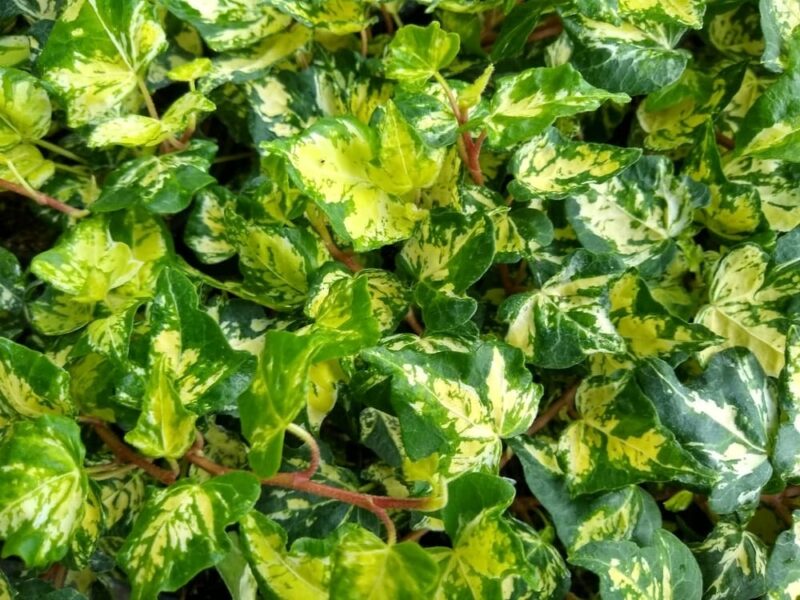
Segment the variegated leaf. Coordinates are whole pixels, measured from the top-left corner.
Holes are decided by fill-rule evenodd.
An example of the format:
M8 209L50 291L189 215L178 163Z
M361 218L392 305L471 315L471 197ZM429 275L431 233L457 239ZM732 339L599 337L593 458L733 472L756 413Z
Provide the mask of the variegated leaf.
M373 133L362 124L351 118L321 120L292 141L285 149L286 155L292 165L295 179L303 191L316 202L325 213L337 234L353 244L356 251L365 251L408 238L412 232L415 224L426 212L384 191L372 180L370 164L377 156L377 145Z
M13 555L20 556L29 567L42 567L59 560L66 555L73 532L82 518L88 483L83 468L84 451L79 428L71 419L47 414L34 420L17 421L0 438L0 462L3 466L0 472L0 536L4 541L2 553L3 558Z
M666 600L671 598L700 599L702 594L702 576L696 561L687 547L672 534L664 530L659 530L654 534L652 544L641 546L629 541L610 541L592 542L584 546L574 554L570 560L573 564L589 569L599 576L602 597L610 600L625 600L638 599Z
M726 163L723 168L725 176L734 181L753 185L757 191L760 199L760 207L771 229L781 232L789 231L800 225L800 191L794 183L800 176L800 164L768 159L764 160L743 156Z
M188 479L154 493L143 507L117 557L117 562L129 576L132 586L131 600L143 600L156 597L161 591L174 591L182 587L199 572L219 562L230 549L230 542L224 531L225 526L237 521L250 511L261 491L259 481L252 475L242 472L225 474L200 484Z
M104 518L103 507L96 484L92 483L88 487L81 520L77 523L71 539L69 553L67 559L70 565L80 569L87 567L97 548L99 540L104 532Z
M777 474L784 480L794 481L800 479L800 456L797 451L800 440L800 326L794 324L787 333L785 354L786 358L784 367L780 374L779 405L781 419L773 452L772 461Z
M427 26L408 25L399 30L388 46L386 73L389 78L398 80L413 86L418 86L436 76L454 60L460 48L459 34L443 31L438 21L434 21Z
M0 68L0 150L7 150L20 143L34 142L48 134L51 123L51 105L46 91L36 78L21 70Z
M793 523L790 529L782 532L777 538L768 562L766 576L767 600L795 600L800 592L800 511L794 511L792 515Z
M685 384L679 381L671 368L660 360L652 359L642 366L636 376L642 388L651 399L661 421L671 430L682 445L701 463L716 473L709 499L711 508L722 515L757 504L761 488L770 480L773 470L768 458L772 437L777 426L777 408L763 371L754 357L746 350L737 348L718 353L711 359L705 372L699 377Z
M551 128L544 134L523 145L514 154L510 168L515 177L514 190L520 189L529 194L553 197L563 197L580 189L591 183L601 183L613 177L637 161L641 156L641 150L634 148L623 148L611 145L577 142L565 139L555 128Z
M610 100L620 103L628 102L630 98L624 93L613 93L591 85L568 63L557 67L533 68L499 80L496 91L490 102L489 112L485 122L489 142L496 146L509 146L526 140L545 131L558 118L595 110L605 101Z
M121 164L106 180L101 195L91 206L92 212L109 212L140 204L155 213L176 213L187 207L193 195L201 189L215 182L214 178L208 174L212 160L217 150L216 145L208 141L193 141L186 150L171 153L164 155L136 158Z
M762 61L767 68L774 71L781 71L784 64L784 60L791 44L792 35L800 25L800 7L791 0L761 0L759 6L761 17L761 26L763 31L765 44Z
M226 532L232 547L222 560L216 564L216 568L229 591L233 600L257 600L258 592L257 581L244 555L238 532Z
M24 326L23 305L23 297L25 289L22 270L15 256L4 248L0 248L0 336L12 338L16 337Z
M763 596L766 590L767 549L764 543L755 535L730 522L720 521L702 543L690 546L703 575L703 599L708 600L749 599Z
M67 122L72 127L95 123L104 118L136 111L142 101L139 86L146 69L155 56L166 47L165 34L156 18L153 6L145 0L80 0L71 4L56 23L38 60L37 66L43 77L54 89L67 108Z
M594 257L584 251L579 251L572 256L561 271L548 280L540 290L514 295L507 299L499 309L498 318L509 324L506 341L523 351L528 361L539 366L550 368L565 368L579 363L588 355L600 352L619 353L625 350L625 342L616 331L608 314L608 288L619 268L615 261Z
M338 35L342 35L360 31L366 28L370 23L369 4L366 0L270 0L271 5L284 12L307 26L326 30Z
M53 162L44 158L36 146L29 144L20 144L4 152L0 159L0 178L21 185L28 185L34 188L39 188L55 174L55 166Z
M192 249L199 260L205 264L216 264L224 261L234 256L237 250L235 246L229 238L225 219L226 207L235 207L236 200L232 193L226 188L215 185L211 185L197 192L184 232L184 241Z
M69 375L43 355L33 350L4 338L0 337L0 429L19 418L31 419L46 414L54 414L70 416L76 411L69 394Z
M665 2L657 0L620 0L619 9L622 14L634 21L645 23L664 23L682 25L696 29L701 29L703 25L703 18L706 7L706 0L669 0Z

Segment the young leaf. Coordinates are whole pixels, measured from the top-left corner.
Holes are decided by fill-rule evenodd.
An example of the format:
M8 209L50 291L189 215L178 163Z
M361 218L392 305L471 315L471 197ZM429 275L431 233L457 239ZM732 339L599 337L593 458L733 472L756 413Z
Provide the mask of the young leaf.
M388 46L385 69L387 77L401 81L412 86L419 86L438 74L454 60L459 51L460 41L458 34L443 31L436 20L427 26L407 25L399 30Z
M7 150L20 143L34 142L48 134L51 123L51 104L46 91L36 78L21 70L0 68L0 150Z

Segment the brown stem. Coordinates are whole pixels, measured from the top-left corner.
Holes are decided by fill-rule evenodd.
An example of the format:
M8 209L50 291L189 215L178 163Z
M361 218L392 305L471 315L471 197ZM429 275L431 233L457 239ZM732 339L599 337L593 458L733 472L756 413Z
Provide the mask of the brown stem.
M428 529L421 529L412 531L401 539L404 542L414 542L418 543L424 536L431 531Z
M418 336L422 336L424 333L424 328L418 320L414 312L413 308L410 307L405 317L406 322L409 326Z
M41 192L34 190L29 190L21 185L13 183L4 179L0 179L0 188L7 190L30 199L41 205L57 210L72 217L79 218L83 217L89 214L87 210L79 209L71 206Z
M716 142L721 146L729 150L733 150L735 147L735 143L733 139L727 136L720 131L716 131L715 134Z
M387 35L393 35L395 28L394 21L390 13L389 13L383 5L380 9L382 16Z
M560 35L563 30L563 25L561 19L556 15L554 15L546 20L533 31L528 38L529 42L539 41Z
M162 483L169 485L175 482L176 478L176 474L171 471L161 468L151 462L143 456L139 454L117 437L117 435L101 421L93 418L89 418L83 417L82 421L91 425L96 433L111 451L119 461L136 465L137 466Z
M482 132L474 142L470 135L466 132L462 133L467 156L467 166L474 183L481 186L484 185L484 177L482 173L479 160L481 148L487 133Z
M137 84L141 93L143 97L149 116L154 119L159 119L159 116L151 95L150 94L145 82L141 76L137 78Z
M775 495L762 495L760 499L761 503L772 508L777 515L788 525L792 526L792 517L791 512L784 503L784 498L783 494L777 494Z
M367 29L362 29L360 32L360 50L362 57L367 57L368 53L368 41Z
M536 418L534 422L528 430L528 435L533 435L544 427L564 408L572 405L574 401L579 384L578 381L565 389L560 398L549 406L547 410Z
M310 453L310 458L308 467L300 472L306 479L310 479L319 469L321 458L319 446L313 436L301 427L294 424L290 424L287 430L293 435L299 438L308 446Z

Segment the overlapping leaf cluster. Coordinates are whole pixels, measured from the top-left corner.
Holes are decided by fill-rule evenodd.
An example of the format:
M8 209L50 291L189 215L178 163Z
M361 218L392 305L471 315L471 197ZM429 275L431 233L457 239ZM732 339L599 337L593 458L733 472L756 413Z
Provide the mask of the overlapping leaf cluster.
M5 0L0 3L0 185L4 207L33 201L31 229L46 221L62 230L57 242L22 265L10 246L0 256L0 598L156 598L162 592L230 594L235 599L475 598L778 599L800 597L800 512L792 513L800 479L800 19L797 0L408 0Z

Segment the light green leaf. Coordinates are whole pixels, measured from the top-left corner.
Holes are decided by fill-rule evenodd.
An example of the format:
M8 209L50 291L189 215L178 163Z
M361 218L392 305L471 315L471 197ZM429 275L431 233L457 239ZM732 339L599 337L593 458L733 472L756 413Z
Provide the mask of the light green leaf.
M785 63L785 57L791 44L792 34L800 25L800 7L791 0L760 0L759 8L765 45L762 60L763 64L772 71L781 71Z
M791 528L781 533L777 538L767 565L767 583L766 587L768 600L795 600L800 592L800 544L800 511L793 511L793 523Z
M217 563L216 568L226 585L233 600L257 600L258 589L256 579L243 553L242 546L238 533L234 532L227 532L228 537L231 543L231 549L221 561Z
M17 184L28 185L33 188L39 188L55 174L55 164L44 158L38 148L29 144L19 144L0 155L0 178Z
M652 359L643 365L637 375L638 382L653 403L662 423L672 430L679 441L696 459L716 473L709 501L712 511L723 514L757 505L761 488L769 481L773 471L769 461L769 450L777 422L777 408L763 371L754 357L747 350L737 348L718 353L711 359L705 372L699 377L685 384L679 382L672 369L663 361Z
M720 521L704 541L691 547L703 575L704 600L748 599L762 597L766 590L765 579L767 567L767 549L764 543L755 535L732 523Z
M69 376L65 371L54 364L45 356L33 350L4 338L0 337L0 429L19 418L31 419L46 414L54 414L70 416L74 415L75 409L69 395Z
M28 567L43 567L59 560L67 553L73 532L82 518L88 486L87 479L82 467L85 451L81 441L79 427L70 419L59 416L47 415L34 420L19 421L11 425L0 441L0 464L4 465L0 473L0 536L4 541L2 553L3 558L14 555L22 557Z
M32 261L31 270L35 275L55 288L72 296L75 301L87 303L105 300L109 292L132 280L143 264L134 257L128 244L113 241L109 232L107 220L99 216L82 220L64 234L53 248L38 255Z
M667 0L666 2L658 0L620 0L619 5L620 12L635 21L639 22L672 23L697 29L701 29L703 25L703 18L706 7L706 0Z
M270 4L285 13L309 27L323 29L337 35L344 35L360 31L368 27L371 21L369 13L370 2L364 0L269 0Z
M424 211L385 192L371 179L371 163L377 157L377 144L373 133L362 124L351 118L320 120L285 147L286 155L292 165L294 178L303 191L316 202L326 215L337 234L352 244L357 251L365 251L408 238L412 233L415 223L425 215Z
M0 68L0 150L7 150L20 143L33 142L47 135L51 124L51 105L46 91L34 77L20 70Z
M413 86L419 86L438 74L443 69L453 62L460 48L460 40L458 34L441 30L439 22L434 21L425 27L414 25L408 25L400 29L389 44L385 67L387 77L398 80Z
M772 462L777 474L783 479L791 481L800 479L800 455L796 452L800 442L800 327L793 325L787 334L785 352L785 364L780 374L780 391L778 395L781 420L774 446Z
M193 141L187 149L162 155L137 158L124 162L108 176L100 196L90 209L95 212L110 212L138 204L155 213L176 213L186 208L197 191L216 181L208 172L217 149L214 143L207 141Z
M358 600L371 597L378 589L385 600L412 600L430 596L439 575L437 565L424 549L414 542L403 542L389 546L367 530L353 525L345 525L338 532L333 558L333 568L330 581L330 596L342 600Z
M489 142L498 147L509 146L526 140L543 132L558 118L594 110L607 100L624 103L631 99L624 93L612 93L588 84L578 72L569 63L556 67L533 68L499 79L495 93L491 100L485 124Z
M540 290L510 296L500 307L497 318L510 324L505 341L523 351L528 361L547 368L565 368L579 363L588 355L600 352L620 353L625 350L625 342L616 331L608 314L607 290L618 267L615 261L592 256L580 250L572 256L561 271L548 280Z
M539 194L552 197L563 197L580 189L591 183L602 183L629 167L641 157L641 150L634 148L624 148L603 144L576 142L565 139L555 128L551 128L544 134L521 146L514 154L511 164L511 171L515 177L514 185L531 194Z
M760 199L760 207L771 229L781 232L789 231L800 225L800 190L794 183L800 176L800 164L767 159L763 160L744 156L728 162L724 165L724 173L730 180L754 186Z
M144 600L156 597L162 591L174 591L182 587L199 572L219 562L232 547L223 529L247 514L255 503L261 491L258 479L249 474L239 472L223 475L202 483L185 480L154 493L143 507L117 557L117 562L129 576L132 586L131 600Z
M195 27L212 50L219 52L249 46L274 33L281 31L290 25L291 19L275 10L267 3L255 0L170 0L165 0L164 4L175 15Z
M603 87L612 92L624 92L631 95L645 94L662 88L678 79L686 66L690 54L685 50L673 49L679 37L674 35L674 28L652 24L640 28L624 20L617 25L579 16L572 16L564 19L564 26L573 44L572 62L589 83Z
M145 0L79 0L68 7L56 23L38 60L37 66L43 77L54 89L67 108L67 122L72 127L95 123L105 118L137 111L141 102L138 82L156 55L166 47L165 34L156 18L153 5Z
M184 232L184 241L192 249L199 260L205 264L215 264L225 261L236 254L237 248L230 239L225 220L227 208L235 206L236 198L228 189L221 186L213 185L197 191Z
M683 598L687 600L699 600L702 595L702 576L696 561L687 547L671 533L660 529L654 536L652 545L641 547L630 541L609 541L591 542L576 552L571 559L572 563L595 572L600 578L601 595L609 600L666 600L672 598Z

